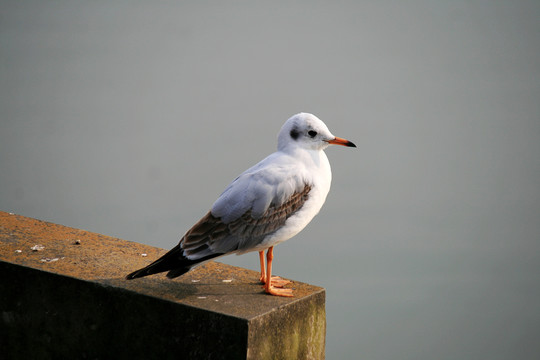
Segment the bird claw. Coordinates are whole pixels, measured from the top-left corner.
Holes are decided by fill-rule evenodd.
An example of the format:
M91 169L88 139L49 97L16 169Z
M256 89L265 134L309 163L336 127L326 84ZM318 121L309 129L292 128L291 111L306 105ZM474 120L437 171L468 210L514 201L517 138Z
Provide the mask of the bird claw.
M272 286L268 286L270 287L265 287L265 292L271 295L277 296L288 297L293 297L293 291L292 289L276 288Z
M273 286L277 288L282 288L286 285L290 283L291 283L291 281L284 279L278 276L272 276L271 279L271 286ZM266 279L264 277L260 277L260 282L264 284L266 283Z

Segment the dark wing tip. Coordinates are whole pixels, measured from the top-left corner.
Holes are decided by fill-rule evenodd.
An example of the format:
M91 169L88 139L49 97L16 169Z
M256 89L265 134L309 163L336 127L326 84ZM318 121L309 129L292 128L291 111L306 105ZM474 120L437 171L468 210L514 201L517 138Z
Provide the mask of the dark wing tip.
M130 280L141 277L146 276L140 273L142 272L139 270L136 271L129 274L125 277L126 280Z

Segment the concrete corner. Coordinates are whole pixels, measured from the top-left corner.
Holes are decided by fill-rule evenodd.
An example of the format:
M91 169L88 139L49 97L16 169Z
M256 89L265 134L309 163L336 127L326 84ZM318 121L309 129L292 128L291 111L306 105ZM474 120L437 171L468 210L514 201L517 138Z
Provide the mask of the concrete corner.
M0 344L3 359L27 358L40 359L75 358L214 359L324 359L326 325L324 289L299 282L291 283L296 292L293 298L274 297L264 294L256 272L210 261L174 281L160 275L129 281L123 280L126 274L149 263L167 251L157 248L8 213L0 212Z

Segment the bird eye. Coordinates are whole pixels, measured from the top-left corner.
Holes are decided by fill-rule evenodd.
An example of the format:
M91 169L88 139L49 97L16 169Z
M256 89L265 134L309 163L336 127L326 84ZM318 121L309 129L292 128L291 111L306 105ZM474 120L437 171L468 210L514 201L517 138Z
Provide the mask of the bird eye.
M313 130L309 130L311 131L308 131L308 135L312 138L314 138L317 134L317 132Z

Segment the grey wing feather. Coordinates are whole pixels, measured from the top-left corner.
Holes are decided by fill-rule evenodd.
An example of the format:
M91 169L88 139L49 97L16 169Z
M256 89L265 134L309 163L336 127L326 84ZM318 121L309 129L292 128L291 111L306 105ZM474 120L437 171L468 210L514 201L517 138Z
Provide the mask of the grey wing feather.
M271 204L263 215L259 217L253 217L250 209L237 219L228 223L223 222L220 218L216 217L209 212L185 234L180 243L186 257L194 260L217 253L224 254L239 251L247 251L257 245L268 235L279 229L289 217L299 210L308 198L311 186L306 184L302 190L294 193L281 205Z

